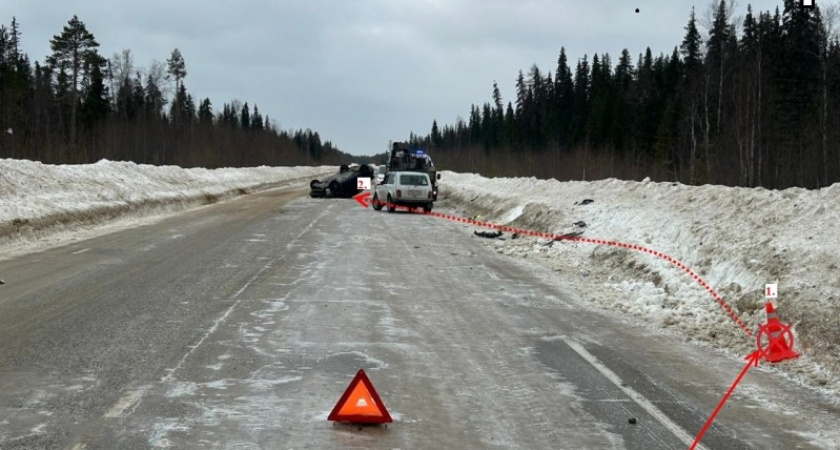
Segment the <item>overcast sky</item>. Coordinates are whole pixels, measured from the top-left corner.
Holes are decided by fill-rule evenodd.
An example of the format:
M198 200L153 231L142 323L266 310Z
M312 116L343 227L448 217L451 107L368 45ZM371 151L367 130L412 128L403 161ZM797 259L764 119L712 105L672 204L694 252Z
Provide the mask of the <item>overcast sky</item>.
M498 81L504 102L512 100L517 73L536 63L543 72L555 71L559 49L564 45L572 67L583 54L610 53L614 63L623 48L628 48L635 59L649 45L654 54L670 53L681 40L693 4L700 20L706 15L712 0L245 0L237 1L193 0L0 0L1 18L6 25L16 16L22 31L22 46L32 61L43 61L50 52L49 42L76 13L98 40L104 57L131 48L138 66L147 67L152 60L165 61L176 47L183 53L187 68L186 87L197 101L208 96L217 111L233 98L255 104L284 129L311 128L346 152L367 155L385 151L389 140L405 140L411 132L427 134L434 118L440 125L453 123L458 116L468 119L470 105L490 101L493 81ZM752 0L753 11L773 10L783 0ZM744 16L747 0L739 0L736 16Z

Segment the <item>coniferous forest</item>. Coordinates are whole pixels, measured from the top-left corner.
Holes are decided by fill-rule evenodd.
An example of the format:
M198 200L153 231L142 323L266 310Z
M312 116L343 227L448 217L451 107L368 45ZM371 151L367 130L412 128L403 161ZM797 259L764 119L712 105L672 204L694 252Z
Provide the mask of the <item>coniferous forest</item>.
M494 81L491 102L472 106L468 121L458 118L455 124L440 126L435 120L428 136L410 135L411 146L429 149L437 167L462 172L478 172L486 176L531 176L564 180L591 180L611 177L640 180L646 176L655 181L677 181L689 184L713 184L778 189L794 186L817 188L840 181L840 43L837 38L837 9L801 8L798 0L786 0L774 11L748 11L741 20L734 20L731 1L714 1L706 28L693 9L684 27L684 39L668 54L652 55L649 48L636 58L625 49L615 62L609 54L586 56L570 64L562 47L553 74L534 65L515 79L515 98L504 102Z
M439 168L495 176L531 176L564 180L594 180L608 177L769 188L820 187L840 181L840 49L837 9L800 8L798 0L786 0L773 11L752 11L735 20L731 0L713 0L708 20L700 19L692 8L684 28L684 37L669 54L652 55L649 48L635 57L626 49L615 60L607 53L569 62L562 47L553 73L535 66L513 78L516 98L504 102L494 81L489 102L471 106L468 120L441 126L434 120L430 134L409 136L412 146L426 148ZM34 64L20 51L21 31L16 19L0 29L0 156L54 163L91 163L103 158L141 163L212 167L229 166L335 164L368 159L346 155L311 130L282 131L254 105L233 100L216 113L208 97L197 102L186 89L187 65L178 48L163 62L154 61L147 67L137 67L129 49L105 59L98 51L99 43L75 15L50 42L52 54Z
M208 97L198 101L186 89L187 67L184 57L176 47L165 62L154 61L146 68L136 66L130 49L105 59L98 51L99 44L93 34L78 17L74 16L50 42L51 54L41 63L31 64L28 55L21 52L21 25L13 18L9 26L0 26L0 158L28 159L54 164L95 162L101 159L133 161L139 163L188 167L238 167L268 165L306 165L339 164L355 158L345 154L311 130L284 131L277 129L276 123L260 113L258 106L235 100L225 104L217 115Z

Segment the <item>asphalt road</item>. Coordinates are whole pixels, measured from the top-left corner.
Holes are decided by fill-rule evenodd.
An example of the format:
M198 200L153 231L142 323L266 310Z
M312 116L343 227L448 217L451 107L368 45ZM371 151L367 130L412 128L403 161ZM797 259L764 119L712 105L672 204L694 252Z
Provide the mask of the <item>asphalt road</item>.
M645 330L615 315L581 307L577 293L563 289L563 275L483 249L468 226L417 214L375 212L347 199L310 199L299 186L260 193L182 213L159 222L0 262L0 273L7 284L0 286L0 449L216 449L357 448L686 449L744 365L742 361ZM825 449L820 436L840 423L840 409L760 368L751 370L701 442L706 449ZM386 428L334 425L325 419L359 368L364 368L395 421Z

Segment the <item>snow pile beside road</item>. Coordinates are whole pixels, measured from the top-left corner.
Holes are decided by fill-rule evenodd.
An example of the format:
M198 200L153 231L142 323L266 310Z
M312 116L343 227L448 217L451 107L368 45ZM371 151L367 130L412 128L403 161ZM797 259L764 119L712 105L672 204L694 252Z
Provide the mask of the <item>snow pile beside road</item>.
M592 182L562 182L529 178L484 178L479 175L443 172L440 195L466 216L481 215L480 220L533 230L560 234L578 231L587 237L641 245L666 254L684 263L713 287L753 332L764 320L764 283L779 283L779 297L775 302L782 321L793 324L797 348L804 357L774 367L798 380L840 396L840 234L840 184L813 191L796 188L778 191L705 185L697 187L673 183L634 182L611 179ZM692 340L701 341L743 357L755 349L755 339L748 336L710 295L680 269L652 255L636 251L586 243L556 242L526 237L501 241L486 240L500 252L533 260L559 271L585 300L594 305L645 320L651 327L674 331Z
M99 224L118 217L146 215L215 202L222 199L269 187L276 183L298 179L308 179L336 169L330 166L312 167L273 167L208 169L198 168L186 169L174 166L155 166L104 160L88 165L50 165L24 160L0 159L0 239L9 240L32 239L58 231L77 228L83 225Z

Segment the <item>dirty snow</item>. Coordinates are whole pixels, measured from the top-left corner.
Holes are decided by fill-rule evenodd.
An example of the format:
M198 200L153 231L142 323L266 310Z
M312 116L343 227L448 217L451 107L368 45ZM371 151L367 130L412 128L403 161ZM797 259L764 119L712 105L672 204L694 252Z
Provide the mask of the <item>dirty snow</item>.
M174 211L210 203L296 179L307 179L336 170L332 166L309 167L272 167L207 169L201 168L186 169L175 166L154 166L104 160L89 165L51 165L25 160L0 159L0 258L42 249L101 233L157 220Z
M705 185L700 187L666 182L603 180L591 182L562 182L532 178L486 178L476 174L462 174L444 171L441 182L441 200L461 215L496 224L555 234L582 232L582 236L645 246L676 258L708 282L753 332L765 321L764 283L778 283L779 298L774 300L781 321L792 324L796 348L803 357L774 366L761 366L823 391L836 399L840 398L840 205L840 183L818 190L795 188L778 191ZM514 239L506 232L501 239L476 238L499 253L525 259L550 267L562 277L564 286L575 290L580 298L595 308L606 309L660 330L717 348L739 358L755 350L755 339L747 336L704 289L684 272L665 261L643 252L578 242L556 241L525 236ZM472 235L473 225L463 231Z

